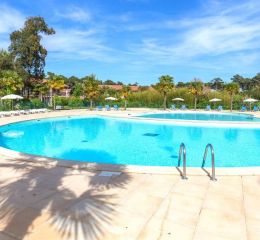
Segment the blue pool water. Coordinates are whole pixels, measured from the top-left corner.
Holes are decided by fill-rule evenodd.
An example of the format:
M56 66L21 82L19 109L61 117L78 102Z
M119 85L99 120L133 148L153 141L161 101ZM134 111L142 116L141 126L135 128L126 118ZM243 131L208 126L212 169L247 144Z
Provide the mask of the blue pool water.
M189 113L185 112L183 113L163 113L149 114L145 114L138 117L140 117L162 119L171 119L186 120L190 120L219 121L243 121L256 122L260 122L260 118L253 117L252 115L248 114L240 114L220 113Z
M29 121L7 125L0 127L0 145L6 148L26 153L58 158L63 159L96 162L101 163L124 164L159 166L176 166L178 161L178 156L179 146L181 142L185 143L187 150L187 165L197 167L201 166L203 153L207 143L212 143L215 149L216 161L216 166L222 167L245 166L260 166L260 128L236 128L189 126L183 126L160 122L154 123L148 120L135 120L117 119L105 117L74 117L72 118L61 118Z

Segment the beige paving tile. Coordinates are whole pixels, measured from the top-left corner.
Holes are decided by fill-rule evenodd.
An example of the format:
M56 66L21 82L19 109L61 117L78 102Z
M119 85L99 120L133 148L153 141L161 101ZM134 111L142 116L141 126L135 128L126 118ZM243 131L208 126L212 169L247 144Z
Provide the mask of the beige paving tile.
M157 197L165 197L176 183L180 180L180 177L179 176L163 175L155 176L157 175L150 174L145 180L143 184L142 185L142 191L146 192L149 195Z
M217 211L209 209L203 209L201 212L199 221L197 227L195 236L196 238L196 234L200 234L203 232L207 232L212 234L213 236L217 236L229 239L231 240L236 239L246 239L246 228L244 216L239 215L241 214L236 214L224 213L220 211Z
M260 238L260 219L258 218L247 217L246 219L247 231L248 240L259 240Z
M231 198L240 198L243 196L242 191L242 182L241 177L237 177L236 176L232 177L219 177L217 181L215 182L210 182L208 190L209 193L220 194L223 196Z
M208 193L203 204L203 209L210 209L216 211L222 212L224 213L238 215L242 216L244 213L244 209L242 196L241 198L232 198L224 196L223 195L218 193L214 193L210 192L211 193Z
M189 240L193 239L194 231L194 229L186 226L184 225L174 223L170 221L165 221L163 226L163 230L161 235L159 239L161 240L176 239Z
M46 222L50 217L50 215L48 214L42 214L41 212L31 208L25 208L25 209L20 212L19 212L13 216L3 230L5 232L15 237L20 238L33 231L37 228L42 224Z
M46 212L46 211L51 213L54 214L57 212L59 212L65 209L69 206L75 203L75 202L78 198L75 197L75 195L71 194L72 193L66 190L62 190L64 191L57 192L49 197L43 199L37 202L30 205L31 208L37 209L43 211L41 212Z
M12 220L16 215L24 209L26 208L25 206L21 204L17 204L12 202L5 202L7 203L2 204L0 208L0 230L2 230L6 228L6 227Z
M244 194L244 203L245 213L247 217L251 217L256 218L260 220L260 195L250 194Z
M29 206L27 207L31 206L31 204L35 203L41 200L42 199L49 197L55 193L55 191L42 188L38 188L34 189L35 188L30 189L26 188L28 189L22 189L16 192L14 192L14 194L10 196L10 201L13 201L19 204L23 204Z
M115 215L115 216L108 226L108 229L105 234L103 238L104 239L137 239L144 227L149 218L149 215L148 217L144 217L137 214L124 214L122 215L118 214L120 215Z
M120 208L127 213L134 214L136 214L144 216L150 216L154 214L162 202L163 200L162 198L148 195L142 192L136 192L131 195L130 198L123 203L122 202Z
M222 236L218 236L214 235L210 232L208 232L204 230L200 230L198 231L197 231L193 239L194 240L210 240L208 239L213 240L229 240L231 239L227 237L227 238ZM243 239L241 238L237 238L237 240Z
M243 186L243 190L245 194L260 195L260 176L244 176L243 178L242 176Z
M2 232L0 232L0 239L3 240L18 240Z
M173 191L173 192L178 193L192 197L195 197L203 199L204 198L207 191L207 185L198 184L194 183L189 180L182 180L184 181L180 181L174 186Z
M172 193L170 197L171 199L171 203L169 209L169 215L172 216L175 212L177 210L189 213L195 214L199 214L200 211L203 203L203 199L195 197L192 197L185 195L177 193Z

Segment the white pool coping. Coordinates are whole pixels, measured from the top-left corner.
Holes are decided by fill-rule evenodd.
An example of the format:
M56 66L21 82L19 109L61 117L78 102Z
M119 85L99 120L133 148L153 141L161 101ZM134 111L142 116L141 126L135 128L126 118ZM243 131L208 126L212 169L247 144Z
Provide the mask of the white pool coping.
M0 147L0 153L11 160L23 161L27 161L33 164L56 165L54 166L68 167L78 169L105 171L111 171L115 172L120 171L125 172L144 173L169 174L180 175L180 173L176 167L160 166L147 166L131 165L109 164L103 164L97 163L66 160L62 160L54 158L44 157L19 152L2 147ZM231 122L217 122L202 121L180 120L176 121L161 119L140 118L135 116L130 115L118 116L115 111L114 114L108 114L93 112L85 114L89 112L75 111L67 111L63 114L55 115L56 112L51 112L44 114L32 115L26 119L17 117L9 117L4 120L9 120L4 123L0 121L0 125L4 125L18 122L56 117L78 117L76 116L85 117L104 116L124 120L134 120L157 123L162 123L162 122L173 125L194 125L206 127L208 126L223 127L231 127L260 128L260 123L257 124L248 122L241 122L237 123ZM245 176L260 175L260 166L258 167L216 167L216 176ZM203 169L198 167L187 167L187 176L196 176L207 175ZM211 172L211 168L205 168L210 174ZM123 112L127 114L129 112ZM134 111L132 114L135 115ZM182 168L180 168L181 172Z

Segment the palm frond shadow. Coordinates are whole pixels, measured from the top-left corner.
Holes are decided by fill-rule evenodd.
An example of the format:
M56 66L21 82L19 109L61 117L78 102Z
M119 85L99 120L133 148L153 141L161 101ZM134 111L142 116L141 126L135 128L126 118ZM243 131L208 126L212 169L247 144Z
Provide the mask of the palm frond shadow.
M34 221L43 214L45 210L49 213L49 217L44 224L48 224L59 233L62 239L97 239L101 239L104 234L108 229L117 213L116 195L117 189L124 188L131 180L130 174L124 173L115 177L100 177L98 171L84 171L74 170L63 167L52 166L34 165L21 160L17 161L11 159L0 164L0 169L5 169L13 173L13 178L3 179L0 178L0 220L6 223L3 231L22 239L28 234L37 230L37 225L35 229L31 229ZM78 175L83 176L87 181L79 182L69 182L64 184L64 179L72 178ZM83 188L79 195L73 190L74 186ZM29 209L33 210L31 214L27 214L25 218L21 221L24 212ZM120 172L124 170L124 166L120 165L114 170ZM116 188L111 195L109 190ZM17 221L19 221L19 230L17 227ZM71 183L73 186L68 187Z

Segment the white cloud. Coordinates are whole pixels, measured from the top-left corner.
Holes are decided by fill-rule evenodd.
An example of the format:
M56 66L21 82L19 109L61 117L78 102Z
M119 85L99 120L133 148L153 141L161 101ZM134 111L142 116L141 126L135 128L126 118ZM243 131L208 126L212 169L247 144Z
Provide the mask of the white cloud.
M10 33L12 31L18 29L23 25L25 18L21 13L14 9L6 6L7 5L0 5L0 11L1 15L0 20L0 34Z
M222 5L220 1L214 1L215 10L207 6L212 10L203 13L197 18L172 19L157 24L156 26L161 25L161 33L163 29L166 34L159 34L154 38L144 38L140 44L133 44L130 49L138 55L142 56L145 61L156 64L176 65L181 63L196 62L196 59L207 58L204 62L206 66L208 61L213 59L213 63L216 57L223 58L228 54L234 57L242 56L247 59L252 63L256 58L251 55L250 51L259 51L260 33L260 2L256 1L249 1L240 5L238 4L230 6ZM224 59L222 66L227 64ZM227 60L231 61L232 57Z
M57 10L56 14L59 18L60 17L71 20L71 21L80 22L87 22L91 20L91 16L92 17L90 12L86 10L83 10L83 9L76 6L71 6L67 8L67 10L62 11L64 12L58 12Z
M43 39L43 43L51 55L52 59L66 59L83 60L90 59L100 61L114 61L111 53L113 50L105 46L105 45L102 39L95 30L86 30L64 29L56 29L56 35L49 36Z
M9 34L13 31L18 29L21 28L24 22L25 18L21 13L14 9L5 5L0 5L0 48L7 49L7 48L9 45Z

